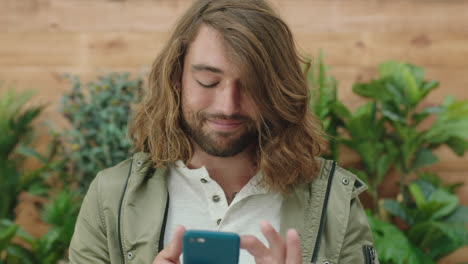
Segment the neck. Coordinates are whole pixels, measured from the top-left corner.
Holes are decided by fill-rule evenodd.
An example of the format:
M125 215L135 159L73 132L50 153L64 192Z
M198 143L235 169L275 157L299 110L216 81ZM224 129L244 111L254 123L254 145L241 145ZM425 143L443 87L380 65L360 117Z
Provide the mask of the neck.
M194 143L194 153L191 160L188 162L187 166L193 169L205 166L211 178L219 184L223 190L228 200L232 200L232 195L240 191L240 189L256 174L255 157L253 147L249 147L237 155L230 157L218 157L212 156L205 152L198 146Z

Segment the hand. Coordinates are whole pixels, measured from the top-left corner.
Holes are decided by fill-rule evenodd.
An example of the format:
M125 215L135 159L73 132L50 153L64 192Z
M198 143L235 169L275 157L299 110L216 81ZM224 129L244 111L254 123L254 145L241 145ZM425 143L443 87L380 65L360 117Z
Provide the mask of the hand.
M183 234L185 231L185 227L178 225L180 226L176 226L172 239L168 246L166 247L157 255L152 264L179 264L180 262L180 257L182 250L182 238Z
M245 235L241 236L241 248L246 249L255 259L256 264L302 264L302 258L298 233L293 229L288 230L285 242L281 237L268 222L264 221L260 223L261 231L268 241L269 249L259 240L255 237L250 235Z

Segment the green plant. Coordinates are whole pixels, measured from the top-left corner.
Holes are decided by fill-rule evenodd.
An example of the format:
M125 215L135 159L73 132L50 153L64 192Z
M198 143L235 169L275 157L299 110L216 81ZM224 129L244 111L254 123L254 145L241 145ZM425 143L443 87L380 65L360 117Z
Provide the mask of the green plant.
M35 263L31 253L26 249L18 244L12 242L14 237L19 237L23 239L29 241L34 239L18 226L9 219L0 219L0 252L4 254L0 254L0 264L31 264Z
M54 132L44 154L41 154L34 150L29 143L33 139L34 133L33 123L42 110L43 106L26 108L25 104L29 101L33 93L27 92L18 94L10 89L2 94L0 101L0 173L1 180L0 191L0 263L56 263L58 259L63 258L65 250L70 242L80 203L81 196L73 194L70 179L67 170L67 156L63 154L63 144L58 134ZM53 188L61 188L66 189L49 202L44 209L44 222L51 226L49 232L40 238L36 239L27 234L23 229L12 222L15 216L13 211L17 204L17 197L21 191L26 191L31 194L49 197ZM25 169L23 165L26 158L36 158L41 164L35 169ZM12 241L16 237L24 241L23 245ZM57 179L61 184L54 186L50 186L50 182L57 182ZM24 247L25 242L30 247Z
M341 136L340 142L356 152L360 158L361 168L351 168L351 170L367 183L369 187L368 192L372 199L372 208L374 212L379 212L379 199L378 188L383 179L388 172L393 163L397 153L396 147L391 140L387 138L387 134L384 120L377 117L377 104L374 102L366 102L353 113L349 113L342 117L346 120L343 126L348 134L347 138Z
M401 177L400 192L402 192L408 175L437 162L438 158L433 154L433 150L442 145L448 145L457 155L462 156L468 148L468 133L468 101L457 101L452 97L447 97L441 105L435 105L427 107L421 107L421 103L428 94L440 85L437 81L424 81L424 72L422 68L399 62L389 61L378 66L379 78L366 83L358 83L353 86L353 92L371 100L374 105L372 112L372 123L368 123L363 126L360 125L358 129L376 130L374 134L384 140L374 145L374 148L381 149L382 156L375 162L377 168L372 168L366 163L363 169L368 176L377 175L376 185L380 184L379 169L381 174L393 165L397 168ZM371 156L367 149L360 153L361 156ZM429 122L429 117L435 118L434 122ZM353 133L352 128L347 127L349 132ZM382 133L381 122L385 128Z
M11 264L39 263L44 264L55 264L60 260L64 259L73 233L81 202L81 195L67 190L63 190L55 195L46 205L42 213L42 220L50 226L48 232L37 239L32 237L19 227L9 220L5 219L0 220L0 251L5 253L4 259L0 258L0 264L6 263ZM16 236L22 239L22 241L29 246L25 247L11 241Z
M421 102L431 91L438 87L438 81L425 81L423 69L412 65L392 61L379 65L379 78L366 83L358 83L353 86L353 91L369 100L353 113L341 112L344 122L343 126L348 135L340 141L358 154L361 158L361 167L351 169L369 185L369 192L373 201L373 213L379 213L379 200L378 188L384 178L392 168L396 168L400 176L400 193L404 191L407 176L437 162L438 158L433 154L433 150L442 145L447 145L458 155L462 156L468 148L467 134L468 128L468 101L456 101L451 97L447 97L441 105L422 107ZM436 120L430 123L429 116Z
M30 146L19 146L17 152L26 158L35 159L39 164L35 169L23 171L23 176L27 181L31 183L27 191L30 194L48 197L51 189L59 187L67 188L74 182L69 172L69 159L65 152L65 147L62 139L58 132L52 132L44 154L38 152ZM56 184L61 186L50 186L51 181Z
M410 183L406 186L402 201L386 199L383 204L384 208L393 215L401 219L407 224L406 233L409 240L414 245L419 248L432 259L437 260L445 256L459 248L468 244L468 233L465 227L468 222L468 207L460 205L457 197L453 192L450 186L446 186L441 184L438 186L425 179L428 175L422 175L422 177ZM435 175L431 175L430 179L434 180Z
M65 132L65 138L70 145L69 156L73 166L74 175L82 190L85 191L98 171L115 164L129 157L131 145L125 134L131 105L139 101L142 93L142 82L140 78L129 80L129 74L120 74L114 73L100 77L96 81L88 83L84 88L78 77L70 77L72 84L72 91L62 98L61 110L71 125L71 129Z
M349 112L343 104L337 99L337 82L335 78L327 75L327 68L323 60L323 54L321 51L315 60L313 62L307 72L307 79L311 94L310 101L310 106L312 111L318 119L322 121L324 130L329 143L329 152L324 154L324 157L329 159L338 160L338 143L337 139L338 135L338 128L343 125L342 115L343 117Z
M360 158L360 165L349 169L364 180L369 187L368 192L372 200L372 213L367 213L371 225L380 262L386 264L409 263L433 263L442 257L467 244L467 232L465 227L468 215L467 208L460 205L453 191L461 184L444 185L437 175L421 171L439 160L432 151L445 144L461 157L468 148L468 101L457 101L452 97L446 97L442 104L438 105L423 106L422 102L430 92L438 87L438 82L424 80L424 72L420 67L392 61L379 65L379 77L366 83L357 83L352 87L355 93L367 99L362 105L352 112L341 104L333 102L336 98L336 83L330 88L317 88L313 92L313 110L325 123L325 127L332 127L333 136L339 140L335 143L345 145L358 154ZM388 199L381 202L378 189L383 180L392 170L400 175L400 193L398 201ZM323 83L328 77L323 74L315 74L314 87L328 87ZM381 203L388 212L394 216L395 224L382 213ZM417 180L407 184L408 175L417 175ZM320 64L318 72L326 67ZM336 144L332 150L338 151Z
M33 123L39 115L43 109L43 106L31 107L24 107L32 96L32 92L25 92L17 94L13 89L8 89L1 94L0 101L0 182L2 183L0 186L0 219L5 218L13 219L14 215L13 211L17 202L17 197L20 191L25 190L31 185L33 179L26 177L22 177L22 163L25 158L16 152L19 146L27 144L33 133Z
M63 190L56 194L46 205L42 213L42 220L46 223L50 225L48 232L36 240L28 240L29 245L30 243L32 256L36 263L47 264L55 264L65 256L72 237L82 198L80 194L75 193L68 190Z
M435 263L432 259L427 256L422 250L412 244L407 238L405 233L392 224L381 220L375 217L369 212L367 212L368 219L373 235L375 242L375 248L378 253L378 257L381 264L431 264Z
M37 239L30 238L25 240L29 245L29 258L33 260L33 263L52 264L56 264L60 260L64 258L74 230L74 226L79 212L79 208L84 194L77 191L73 186L75 182L68 171L69 164L69 158L64 153L64 146L58 133L53 133L46 152L44 155L37 152L33 148L24 147L19 149L19 152L28 157L33 158L39 161L41 165L36 169L28 173L29 177L36 177L43 184L37 184L34 188L30 188L28 192L37 195L46 196L49 200L41 211L43 222L49 225L48 232Z

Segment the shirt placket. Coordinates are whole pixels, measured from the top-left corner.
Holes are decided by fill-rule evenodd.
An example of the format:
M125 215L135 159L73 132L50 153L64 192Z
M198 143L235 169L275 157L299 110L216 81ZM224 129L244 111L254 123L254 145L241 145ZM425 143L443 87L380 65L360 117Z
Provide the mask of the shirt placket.
M198 175L201 178L199 179L202 184L208 205L209 212L210 214L210 218L217 231L220 231L222 226L222 222L229 208L226 200L225 195L221 187L213 180L209 177L206 171Z

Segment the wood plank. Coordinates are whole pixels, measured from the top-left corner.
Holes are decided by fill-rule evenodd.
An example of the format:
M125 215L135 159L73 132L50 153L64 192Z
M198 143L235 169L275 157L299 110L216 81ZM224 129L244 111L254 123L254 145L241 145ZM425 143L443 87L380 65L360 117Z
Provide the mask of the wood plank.
M296 34L296 39L299 47L307 53L314 54L320 49L324 51L327 57L327 61L329 65L364 66L372 67L383 61L390 60L402 60L411 62L415 64L437 67L457 67L468 65L468 63L465 57L468 53L468 33L436 32L427 33L413 32L404 33L404 32L389 33L371 32L363 32L361 33L322 33Z
M443 258L436 263L440 264L459 264L465 262L466 262L468 254L468 246L463 246L465 247L460 248L449 255Z
M279 9L282 15L294 30L304 32L360 32L364 31L383 32L422 32L426 31L439 32L449 31L460 32L467 32L466 23L468 19L468 1L444 1L390 0L358 1L360 0L341 1L337 0L333 1L317 1L300 0L296 1L278 1Z
M117 32L27 32L3 33L0 45L0 66L38 65L51 66L122 66L133 66L145 64L150 64L168 37L167 33ZM305 53L315 55L319 49L323 50L327 57L327 63L331 66L366 67L373 67L384 60L404 60L427 67L441 67L454 70L468 65L468 33L433 33L429 34L411 33L378 33L374 32L354 34L350 33L310 34L296 34L298 45Z
M95 66L111 67L132 66L150 64L160 48L164 43L165 33L116 33L112 32L108 33L66 33L62 32L52 33L46 33L36 32L34 33L7 33L3 34L0 44L0 66L86 66L90 67Z
M395 0L384 0L364 1L352 0L348 1L330 0L290 0L286 1L274 0L273 4L292 28L297 31L306 32L362 32L363 30L381 32L393 32L397 31L412 32L434 31L439 32L449 31L456 32L467 32L466 22L468 18L468 0L439 1ZM118 1L106 0L85 1L63 0L1 0L0 9L0 31L12 32L23 31L140 31L148 32L161 31L168 32L178 18L193 0L156 1L152 0L122 0Z

